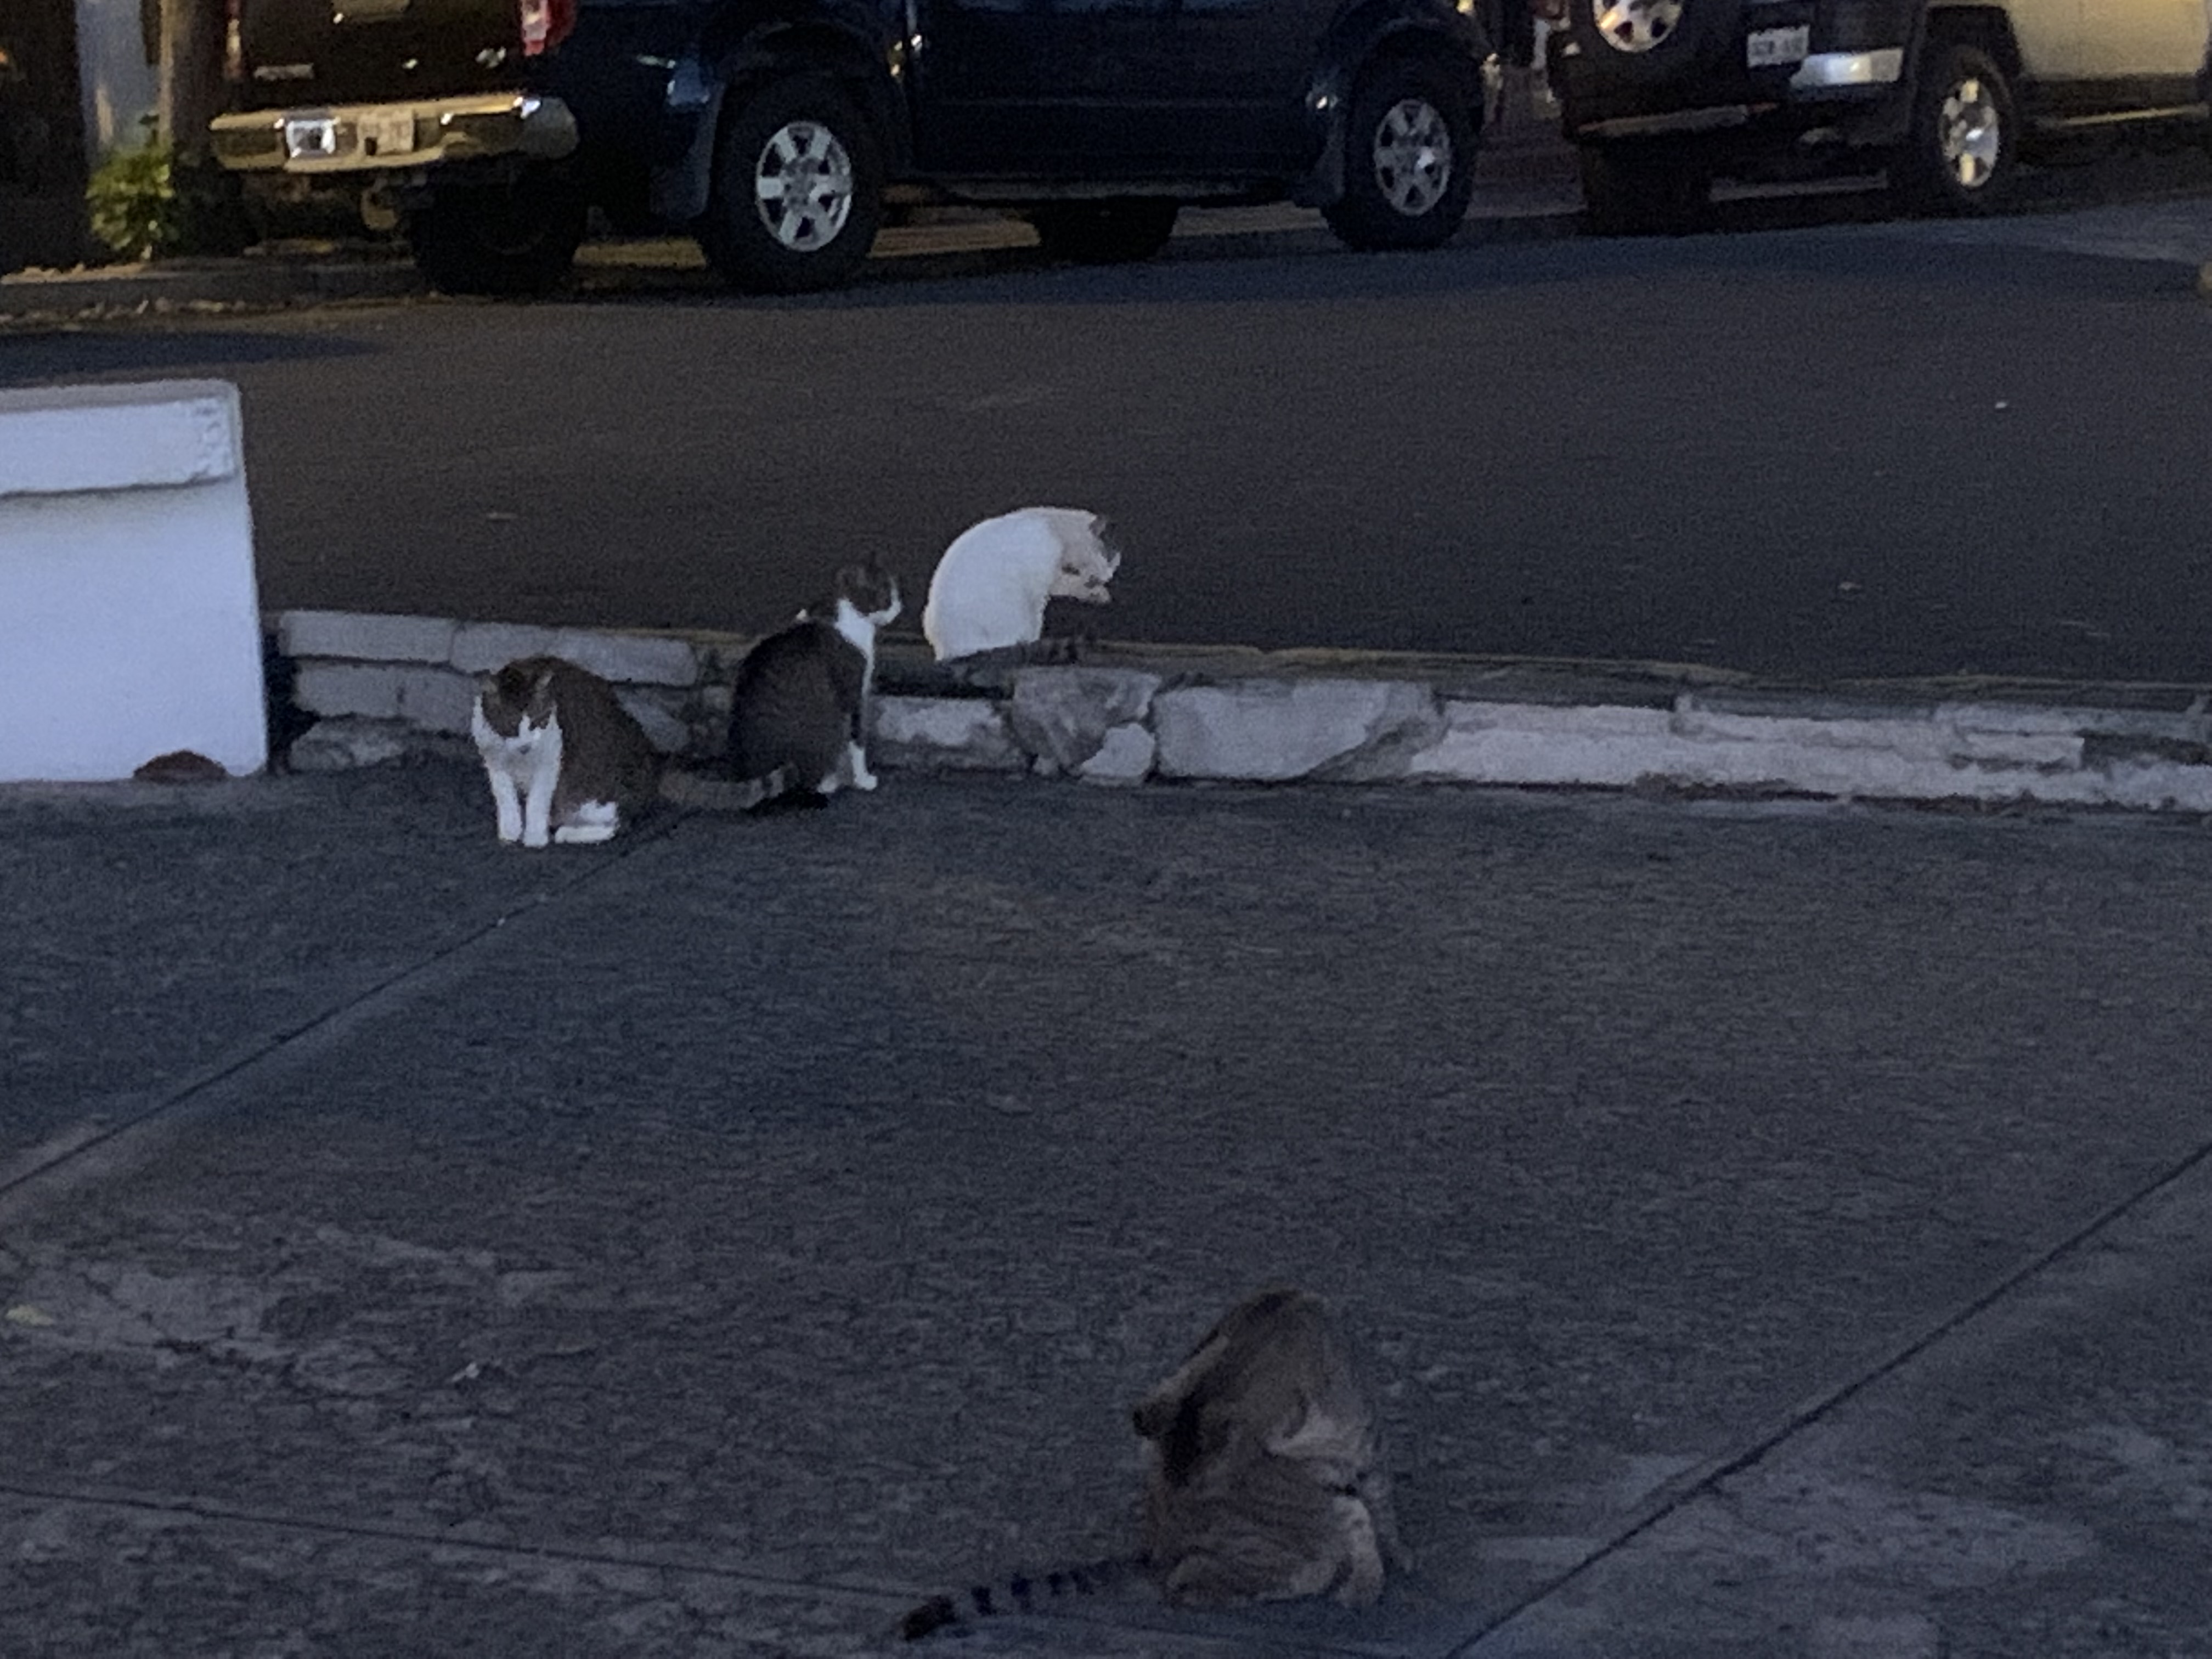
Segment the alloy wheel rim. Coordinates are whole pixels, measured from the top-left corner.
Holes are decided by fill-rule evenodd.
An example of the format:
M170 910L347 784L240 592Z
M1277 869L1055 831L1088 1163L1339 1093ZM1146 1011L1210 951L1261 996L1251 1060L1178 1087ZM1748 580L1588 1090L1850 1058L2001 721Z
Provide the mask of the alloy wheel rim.
M755 170L755 202L761 221L779 245L795 252L813 252L833 242L849 218L854 195L854 169L848 152L829 125L802 118L781 126L763 144Z
M1376 131L1373 156L1376 181L1382 195L1394 210L1408 218L1418 218L1431 210L1444 196L1451 177L1453 153L1449 128L1440 111L1424 99L1410 98L1400 100L1385 113Z
M1597 32L1613 49L1633 55L1646 52L1662 44L1677 31L1683 14L1682 0L1592 0L1592 17Z
M1946 96L1940 110L1940 149L1947 173L1962 189L1972 191L1984 187L1996 170L2002 147L2000 117L1993 95L1978 76L1966 76L1956 83Z

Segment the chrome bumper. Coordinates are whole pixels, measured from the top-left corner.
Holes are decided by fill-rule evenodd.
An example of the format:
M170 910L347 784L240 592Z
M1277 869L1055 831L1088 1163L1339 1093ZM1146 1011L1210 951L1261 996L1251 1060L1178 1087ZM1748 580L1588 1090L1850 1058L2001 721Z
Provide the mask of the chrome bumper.
M578 144L574 117L561 100L529 94L501 93L454 98L258 111L219 116L210 125L211 148L217 161L228 169L311 174L414 167L509 155L550 161L569 155Z

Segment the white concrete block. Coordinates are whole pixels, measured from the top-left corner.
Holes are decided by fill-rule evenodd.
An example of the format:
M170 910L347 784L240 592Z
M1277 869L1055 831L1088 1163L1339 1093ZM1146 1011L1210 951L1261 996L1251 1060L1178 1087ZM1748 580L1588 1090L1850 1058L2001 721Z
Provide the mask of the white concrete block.
M1009 734L998 707L988 699L885 696L876 700L869 748L870 759L894 768L1004 770L1024 770L1028 760Z
M226 383L177 381L143 385L75 387L12 395L6 404L6 441L0 443L0 498L20 495L69 495L145 489L169 489L223 482L242 471L235 389Z
M478 683L474 678L447 669L390 664L310 661L299 665L293 690L294 699L303 710L321 716L400 720L422 730L456 733L467 732Z
M1723 713L1701 708L1694 697L1685 697L1671 725L1677 735L1705 738L1782 744L1803 747L1856 748L1929 760L1950 757L1962 763L1996 762L2021 766L2068 766L2079 764L2082 747L2080 736L2065 720L2044 712L2031 719L2015 718L2009 711L1958 705L1932 711L1887 716L1824 718Z
M1780 743L1794 746L1864 750L1930 758L1947 753L1955 734L1923 716L1867 719L1844 718L1826 719L1723 714L1700 708L1686 702L1671 723L1675 736L1712 742Z
M2147 762L2116 763L2110 768L2076 775L2071 781L2080 787L2081 793L2066 799L2146 810L2174 810L2212 813L2212 767Z
M700 679L700 653L691 641L683 638L607 630L553 628L502 623L466 623L457 625L447 658L454 667L472 674L493 673L515 659L538 655L559 656L615 683L690 688Z
M1497 784L1620 787L1653 781L1690 787L1758 789L1866 799L2013 800L2196 810L2212 805L2212 767L2154 759L2122 760L2100 768L2079 765L2081 744L2045 730L2014 732L2008 742L1970 743L1932 721L1913 718L1824 722L1796 718L1651 720L1652 710L1454 704L1444 737L1412 759L1409 776Z
M1658 738L1668 736L1674 728L1673 709L1616 705L1559 705L1486 702L1453 699L1443 703L1447 732L1506 730L1533 734L1556 732L1586 738Z
M1150 775L1157 758L1157 743L1150 730L1134 722L1115 726L1106 732L1097 750L1075 770L1085 782L1110 785L1139 784Z
M2084 745L2082 736L2074 732L1948 729L1939 725L1936 730L1945 733L1944 750L1956 760L1969 763L2001 763L2007 766L2072 768L2081 764Z
M453 666L466 673L480 675L495 672L517 659L553 653L557 630L546 627L501 623L463 623L457 628L449 659Z
M1663 757L1689 752L1692 747L1659 734L1639 735L1605 730L1603 721L1588 733L1565 729L1545 717L1560 711L1540 709L1527 726L1495 718L1479 723L1455 719L1437 743L1412 757L1407 771L1413 778L1518 785L1625 787L1659 769Z
M1158 769L1163 776L1285 781L1326 770L1334 773L1363 751L1414 728L1443 725L1428 688L1402 683L1341 680L1291 682L1255 680L1231 685L1182 688L1162 692L1152 700Z
M615 683L690 688L701 678L698 654L690 641L678 638L612 631L562 629L555 635L550 652Z
M330 658L366 661L391 661L445 665L449 662L459 624L451 618L303 610L283 612L277 619L278 646L286 656L295 659Z
M400 715L420 730L465 735L471 730L472 711L480 688L476 678L454 672L424 668L404 670L400 702Z
M307 661L297 665L292 690L293 700L305 712L326 718L351 716L385 720L399 719L400 671L383 665Z
M1955 702L1939 705L1933 713L1936 720L1963 732L2073 735L2081 722L2084 711L2049 706ZM2171 716L2148 716L2115 710L2111 718L2122 727L2148 719L2154 720L2175 718Z
M198 752L234 775L258 771L267 761L259 620L238 392L224 381L176 382L0 391L0 781L84 781L128 778L146 760L178 750Z

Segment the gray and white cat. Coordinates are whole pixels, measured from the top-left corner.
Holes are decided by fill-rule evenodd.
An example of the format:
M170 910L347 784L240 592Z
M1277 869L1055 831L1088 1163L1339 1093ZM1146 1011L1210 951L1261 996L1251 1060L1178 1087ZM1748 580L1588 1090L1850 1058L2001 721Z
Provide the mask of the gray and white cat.
M873 560L841 568L830 600L804 609L793 623L757 643L739 665L732 687L725 779L672 775L663 793L683 804L727 810L751 810L782 798L791 804L817 805L843 786L872 791L879 781L868 767L865 748L872 689L877 631L901 614L896 579Z
M1328 1595L1348 1607L1371 1604L1382 1589L1386 1564L1405 1571L1412 1562L1397 1534L1387 1477L1379 1466L1372 1416L1334 1318L1321 1298L1292 1287L1261 1291L1227 1312L1179 1367L1132 1409L1132 1423L1145 1443L1144 1554L1019 1577L930 1599L905 1615L899 1632L914 1640L972 1616L1033 1609L1039 1602L1109 1588L1139 1571L1151 1573L1170 1603L1201 1607Z
M471 716L471 732L490 784L501 842L537 848L556 843L605 842L653 798L659 760L648 738L604 678L561 658L538 656L512 661L483 683Z

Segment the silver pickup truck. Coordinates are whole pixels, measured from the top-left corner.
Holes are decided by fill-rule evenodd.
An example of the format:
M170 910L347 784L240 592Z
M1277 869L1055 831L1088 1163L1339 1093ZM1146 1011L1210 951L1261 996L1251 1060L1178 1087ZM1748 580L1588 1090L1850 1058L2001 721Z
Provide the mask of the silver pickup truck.
M2005 199L2016 162L2093 136L2200 143L2212 129L2209 104L2207 0L1537 0L1554 30L1547 58L1567 137L1578 149L1586 204L1595 228L1614 232L1687 228L1705 208L1715 175L1771 180L1887 169L1892 186L1908 209L1953 212L1987 211Z

